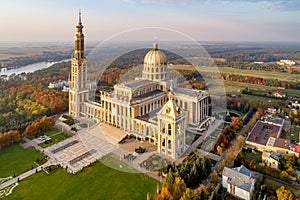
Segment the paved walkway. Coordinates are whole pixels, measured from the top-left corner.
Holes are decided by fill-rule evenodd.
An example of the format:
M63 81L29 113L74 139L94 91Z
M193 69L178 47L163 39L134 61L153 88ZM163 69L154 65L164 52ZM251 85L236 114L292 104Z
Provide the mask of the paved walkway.
M0 190L2 190L4 188L9 186L14 183L18 182L18 178L19 180L20 181L38 172L42 170L46 167L48 166L57 164L57 162L55 160L51 159L50 158L47 162L42 165L39 166L22 174L5 182L0 185Z
M214 124L211 126L210 126L208 130L204 131L202 135L190 146L188 148L185 152L182 157L183 157L187 156L199 146L212 132L216 130L219 125L223 123L223 121L219 120L215 120Z
M38 167L28 171L0 185L0 190L16 182L26 178L48 166L55 164L59 164L64 167L68 166L68 170L73 168L77 171L90 163L95 161L95 159L99 159L108 154L129 165L138 171L147 175L159 181L163 181L162 177L158 176L156 172L151 172L141 167L140 168L140 163L149 158L151 155L156 154L156 151L151 151L137 156L135 160L131 161L122 158L129 153L134 153L134 147L122 149L118 143L118 142L126 136L125 132L115 127L104 124L99 125L85 120L83 123L88 124L88 126L79 130L76 135L56 144L44 149L32 140L25 138L26 143L23 144L24 149L33 146L38 150L45 153L50 158L49 161ZM185 153L186 156L191 152L209 135L222 123L220 121L216 121L204 134L189 147ZM63 132L68 132L71 136L70 127L61 122L56 125ZM219 160L220 157L200 150L202 154L206 154L213 159ZM55 153L52 151L65 146L67 147ZM67 144L77 139L78 142L69 146ZM78 158L84 155L90 156L91 157ZM130 145L138 145L140 144L135 142ZM69 164L74 161L74 167ZM88 151L93 153L87 155ZM163 157L165 156L159 155Z
M216 161L220 161L221 159L221 157L215 154L205 151L201 149L197 149L201 155L204 155L211 159Z
M22 144L21 146L26 149L26 148L33 147L37 150L41 152L43 151L43 148L38 145L35 141L36 140L31 140L25 137L23 138L26 143Z

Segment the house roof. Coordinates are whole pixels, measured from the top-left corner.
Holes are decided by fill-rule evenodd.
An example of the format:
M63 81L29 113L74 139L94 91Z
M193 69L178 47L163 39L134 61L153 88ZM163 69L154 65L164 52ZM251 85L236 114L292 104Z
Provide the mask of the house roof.
M273 146L276 147L287 149L289 150L290 148L290 140L282 138L276 138L276 139Z
M297 153L300 153L300 146L299 145L291 144L290 145L290 150L291 150Z
M300 153L300 146L298 145L296 145L296 152L299 153Z
M283 125L285 120L281 118L277 117L267 117L269 118L265 119L265 123L266 121L267 123L281 126Z
M247 141L257 143L262 145L266 145L268 141L269 138L272 137L277 138L279 134L280 128L280 126L272 124L270 124L266 122L258 121L255 126L252 130L247 139Z
M270 154L270 157L274 159L275 160L279 161L279 159L278 154L272 151Z
M228 178L227 182L236 186L244 190L249 192L251 191L254 184L255 180L256 179L252 178L252 174L250 170L249 170L244 166L242 164L242 166L235 168L230 169L232 168L225 167L223 171L223 176L229 177Z
M277 95L275 94L282 96L286 96L286 93L278 91L276 91L272 92L273 95Z

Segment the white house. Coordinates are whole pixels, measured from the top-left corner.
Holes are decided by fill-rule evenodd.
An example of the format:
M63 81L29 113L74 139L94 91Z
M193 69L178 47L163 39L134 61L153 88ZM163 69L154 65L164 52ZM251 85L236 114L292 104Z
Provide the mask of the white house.
M254 190L255 180L256 179L252 177L252 175L251 171L246 168L246 167L242 165L242 166L235 168L230 168L226 167L223 169L222 178L222 186L226 188L228 192L241 198L247 200L251 200L252 195Z
M262 162L267 166L272 168L276 168L277 170L279 163L279 153L278 153L271 151L272 152L268 151L263 151L262 156Z

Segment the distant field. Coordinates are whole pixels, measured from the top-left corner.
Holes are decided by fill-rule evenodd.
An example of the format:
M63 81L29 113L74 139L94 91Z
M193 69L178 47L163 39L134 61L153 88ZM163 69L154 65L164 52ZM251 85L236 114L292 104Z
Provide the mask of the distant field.
M7 59L11 57L30 56L37 56L43 53L43 51L50 51L48 52L57 51L66 51L70 50L71 45L66 43L67 44L54 44L56 43L51 44L43 43L45 44L27 43L22 43L18 44L0 44L0 60L5 59Z
M48 175L43 172L41 172L21 181L19 186L14 189L12 194L8 196L4 199L101 199L120 200L118 199L127 200L135 200L146 199L147 194L148 192L153 197L156 191L157 184L158 182L151 178L143 174L121 172L106 166L99 162L96 162L95 164L74 175L66 173L65 169L60 169ZM109 157L110 162L115 162L119 164L119 161Z
M270 79L276 79L288 81L292 81L299 82L300 78L300 74L293 74L276 72L268 71L256 70L236 69L238 68L224 67L213 68L207 67L201 67L199 68L200 72L211 72L214 70L218 69L220 73L226 73L240 75L258 77ZM174 65L170 67L177 70L192 70L196 69L192 66L186 65Z
M288 89L278 89L277 87L273 87L261 85L245 83L241 82L225 81L223 81L225 86L225 89L227 93L237 93L239 89L240 90L244 89L247 87L251 90L268 91L280 91L285 92L289 95L296 96L300 96L300 90Z
M37 158L41 158L42 154L38 151L37 151L32 147L25 150L20 145L16 144L12 146L4 149L0 151L0 178L4 178L10 176L17 175L21 174L31 169L31 167L36 160Z
M233 93L238 94L239 92L247 87L251 90L264 91L266 92L271 91L280 91L285 92L289 95L294 96L300 96L300 90L288 89L278 89L277 87L273 87L262 85L230 81L223 81L225 87L226 93ZM287 80L291 81L292 79L298 81L300 80L300 74L295 75L295 74L282 73L274 72L269 72L253 70L246 70L230 68L226 67L218 68L223 72L237 74L249 75L259 77L278 79L283 80ZM185 65L174 65L170 67L177 70L190 70L195 69L191 66ZM201 74L201 71L206 72L212 72L212 70L216 70L216 68L213 68L203 67L200 72ZM212 84L211 86L212 90L214 87ZM213 81L210 82L213 83ZM220 86L219 84L218 87Z
M237 74L247 76L259 77L263 78L272 79L277 79L281 80L290 81L299 82L300 78L300 74L293 74L276 72L267 71L269 72L258 70L251 70L239 69L227 67L220 67L217 69L219 69L221 73Z

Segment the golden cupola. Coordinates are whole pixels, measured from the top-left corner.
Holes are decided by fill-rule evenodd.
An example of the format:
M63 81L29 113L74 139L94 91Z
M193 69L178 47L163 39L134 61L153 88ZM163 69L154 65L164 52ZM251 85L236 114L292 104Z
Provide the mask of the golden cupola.
M165 53L158 49L158 44L156 43L153 44L153 49L152 49L145 55L144 60L143 78L145 78L151 80L165 80L167 77L167 58L165 54Z

